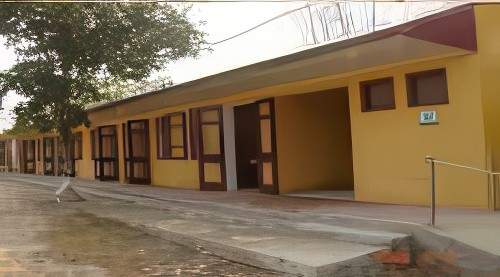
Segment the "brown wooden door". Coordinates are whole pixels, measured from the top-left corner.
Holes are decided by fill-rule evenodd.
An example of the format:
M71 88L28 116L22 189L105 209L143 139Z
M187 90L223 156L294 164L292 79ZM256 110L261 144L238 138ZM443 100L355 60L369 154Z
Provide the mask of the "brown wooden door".
M98 131L99 139L99 160L98 167L99 173L98 175L100 180L104 181L109 180L118 180L118 152L116 126L112 125L110 126L105 126L99 127Z
M223 127L222 106L210 107L200 108L199 113L199 161L200 183L200 190L222 191L226 191L226 181L224 148L223 133Z
M275 125L274 104L274 99L267 99L258 102L259 110L259 127L258 129L259 133L258 137L259 141L258 166L258 170L259 188L260 192L272 194L278 194L279 190L277 174L276 143Z
M258 188L258 168L257 159L260 147L258 138L259 132L259 107L257 103L253 103L234 107L235 148L237 179L238 189L253 188Z
M150 175L150 166L149 131L149 127L148 120L136 120L132 121L128 121L127 126L128 157L126 159L128 178L130 184L150 184L151 180Z

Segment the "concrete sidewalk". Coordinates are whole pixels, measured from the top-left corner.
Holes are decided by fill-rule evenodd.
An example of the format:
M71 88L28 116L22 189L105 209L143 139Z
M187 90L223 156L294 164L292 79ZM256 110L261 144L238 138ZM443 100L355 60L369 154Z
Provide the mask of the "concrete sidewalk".
M212 205L230 209L257 210L264 213L281 212L288 212L299 213L305 216L336 217L353 217L370 220L426 225L429 221L429 207L378 204L333 200L307 199L262 194L255 192L205 192L164 188L151 186L135 185L125 185L108 182L94 182L82 180L74 180L78 186L95 189L103 192L144 197L160 200ZM437 223L436 230L453 238L480 249L500 256L500 211L492 212L484 209L468 208L439 208L437 212ZM23 178L33 178L37 180L51 180L55 182L61 182L59 177L44 177L24 175Z
M80 192L118 199L133 201L141 204L172 209L181 209L207 212L211 215L260 222L265 226L271 223L275 226L285 226L307 231L340 233L338 227L345 227L363 231L380 231L410 234L416 239L418 243L437 253L453 252L455 262L472 263L476 267L484 267L497 262L500 254L500 239L497 235L500 231L500 214L478 209L465 209L441 208L438 212L438 226L435 230L425 225L428 217L428 209L423 207L377 204L327 200L305 199L268 195L251 192L203 192L134 185L122 185L114 183L74 180L75 188ZM9 178L49 185L56 187L62 182L62 178L24 175L20 176L9 175ZM242 241L251 240L254 234L242 237ZM217 230L217 227L207 225L207 230ZM168 224L169 228L175 228L176 224ZM475 260L476 256L481 258ZM440 257L446 259L450 257Z

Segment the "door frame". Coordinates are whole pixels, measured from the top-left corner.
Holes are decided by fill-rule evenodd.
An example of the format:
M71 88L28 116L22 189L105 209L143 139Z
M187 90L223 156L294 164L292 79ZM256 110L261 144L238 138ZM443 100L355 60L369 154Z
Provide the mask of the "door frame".
M131 120L127 121L127 133L128 153L128 157L125 157L125 163L129 162L128 163L129 167L128 168L128 172L129 176L128 181L131 184L151 184L151 168L150 149L149 126L149 119L141 119L139 120ZM145 146L145 158L137 158L133 157L132 138L131 127L132 123L136 123L140 122L144 123L144 133L146 145ZM147 178L137 178L133 176L133 166L135 162L140 162L145 164L146 168Z
M227 191L226 169L225 162L224 139L223 116L223 105L216 105L214 106L210 106L199 108L198 115L198 146L199 149L198 154L199 168L200 186L200 190L205 191ZM204 155L203 142L203 125L214 125L218 123L219 129L219 134L220 154L212 154ZM204 163L219 163L220 168L221 183L213 182L205 182ZM211 111L215 109L218 113L218 122L203 122L202 117L202 113L207 111Z
M104 181L115 181L119 179L119 165L118 142L118 129L116 125L106 125L104 126L99 126L97 132L98 138L99 166L98 171L99 169L99 180ZM101 130L104 128L114 128L114 141L116 157L114 158L103 158L103 137ZM114 176L104 176L104 162L114 162ZM105 136L110 136L109 134Z
M274 98L266 98L255 102L259 105L259 117L258 140L258 144L259 148L258 155L258 175L259 189L261 193L275 194L279 194L278 172L277 159L277 147L276 136L275 103ZM270 119L271 137L271 143L272 153L262 153L261 128L260 121L264 119ZM263 162L272 162L272 173L273 185L271 186L263 184ZM269 102L269 115L260 115L260 104Z

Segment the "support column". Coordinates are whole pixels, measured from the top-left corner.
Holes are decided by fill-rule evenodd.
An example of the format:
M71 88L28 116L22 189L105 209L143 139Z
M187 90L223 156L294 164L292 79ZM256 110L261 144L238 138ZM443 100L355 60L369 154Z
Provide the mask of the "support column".
M226 175L227 191L237 191L237 183L236 160L235 138L234 121L234 105L230 104L223 104L223 117L224 139L225 163Z

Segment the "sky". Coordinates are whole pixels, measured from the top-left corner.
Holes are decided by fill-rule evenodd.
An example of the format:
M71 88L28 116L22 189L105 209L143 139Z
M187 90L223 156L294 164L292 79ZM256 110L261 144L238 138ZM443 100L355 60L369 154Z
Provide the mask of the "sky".
M170 76L175 84L184 82L261 61L299 51L312 46L304 46L304 41L297 23L297 16L295 14L282 17L246 34L217 45L212 46L212 52L205 51L197 58L191 58L183 59L170 63L162 74ZM213 42L224 39L263 22L284 12L305 6L307 2L271 3L236 3L199 3L193 4L189 16L194 22L204 21L205 23L200 28L207 33L206 41ZM425 12L444 8L444 3L412 3L410 9L403 3L377 3L376 17L378 29L388 27L399 23L410 15L408 19L425 15ZM24 99L11 91L3 100L3 106L4 110L0 111L0 131L10 128L14 121L12 110L15 105ZM0 70L6 70L15 63L16 59L15 53L4 45L5 40L0 37ZM371 22L371 14L367 20L364 16L362 3L356 3L353 15L355 23L364 26ZM358 35L369 31L364 28ZM367 10L371 10L370 5Z

